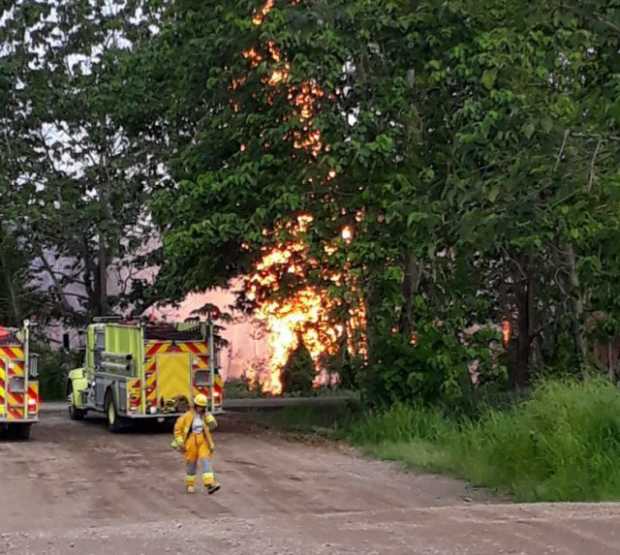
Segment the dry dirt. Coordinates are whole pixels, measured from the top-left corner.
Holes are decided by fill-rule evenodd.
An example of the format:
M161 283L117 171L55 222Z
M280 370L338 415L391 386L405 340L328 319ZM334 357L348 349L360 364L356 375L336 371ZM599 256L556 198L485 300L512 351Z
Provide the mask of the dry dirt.
M169 434L140 431L115 435L106 432L101 421L71 422L65 416L44 414L30 442L0 441L0 553L105 554L215 553L220 554L338 554L489 554L587 554L620 553L620 505L517 505L499 502L483 492L472 491L461 482L442 477L404 473L392 465L363 459L329 445L315 446L292 442L240 425L240 417L225 417L217 437L216 467L223 489L212 497L201 492L191 497L183 493L183 466L178 454L169 448Z

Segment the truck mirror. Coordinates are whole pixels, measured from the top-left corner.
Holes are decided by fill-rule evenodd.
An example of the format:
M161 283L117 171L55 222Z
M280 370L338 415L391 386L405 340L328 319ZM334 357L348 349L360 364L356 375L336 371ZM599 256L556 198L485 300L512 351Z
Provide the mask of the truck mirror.
M32 353L30 354L29 367L29 377L34 379L38 378L38 365L39 355L37 354Z

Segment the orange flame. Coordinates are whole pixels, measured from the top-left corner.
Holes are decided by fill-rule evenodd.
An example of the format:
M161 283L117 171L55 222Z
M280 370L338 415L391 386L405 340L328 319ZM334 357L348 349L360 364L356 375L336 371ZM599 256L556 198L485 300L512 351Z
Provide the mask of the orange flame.
M260 26L264 21L269 13L271 12L275 5L275 0L267 0L263 6L255 14L252 20L255 26Z
M268 376L259 377L257 369L250 369L247 378L253 384L259 383L264 391L274 394L282 393L281 373L293 352L298 346L300 337L310 354L317 370L315 385L328 383L331 379L321 367L322 356L337 354L346 335L346 345L351 353L364 356L366 352L365 341L359 331L365 329L365 313L362 302L357 309L350 309L346 325L336 324L331 320L332 311L344 302L332 299L326 292L310 286L304 287L285 300L271 300L262 291L278 292L283 275L292 275L304 280L306 268L316 267L316 261L307 260L307 249L302 236L309 228L313 220L312 216L304 215L287 226L293 239L263 253L263 257L245 283L248 298L257 303L256 317L267 329L271 357ZM323 150L328 151L329 147L323 144L322 132L314 126L314 120L319 112L325 92L313 79L297 85L287 85L284 91L300 127L284 138L291 141L294 149L308 153L316 159ZM270 59L275 65L261 82L275 90L267 96L267 103L272 103L281 86L289 83L290 65L275 42L269 40L263 48L251 48L241 52L252 70ZM268 0L253 14L252 21L255 26L262 25L275 6L275 0ZM358 294L354 283L347 283L347 277L340 274L326 275L322 276L339 286L348 285L350 293ZM353 227L347 226L341 230L342 239L348 244L353 240ZM230 91L237 91L247 82L247 77L240 77L232 80ZM339 247L335 244L325 246L325 252L330 255L335 253ZM325 178L326 183L336 178L336 172L331 169ZM230 104L237 112L240 106L234 99ZM300 0L289 0L291 4L298 5ZM241 152L245 151L246 145L241 145Z
M502 341L505 348L508 348L512 335L512 326L510 320L506 319L503 320L501 325L502 337Z
M342 229L341 236L342 234L342 239L347 243L351 243L353 239L354 234L353 229L351 226L346 226Z
M263 298L265 289L271 292L279 290L280 276L284 273L293 274L302 279L306 276L307 268L316 268L317 262L307 259L307 248L301 235L308 230L313 220L311 216L304 215L299 217L295 223L288 226L293 239L272 249L265 251L253 274L248 277L245 284L248 298L258 303L256 318L264 324L268 333L268 342L271 355L269 373L261 382L262 390L276 395L282 393L281 374L291 354L298 346L300 337L313 359L317 373L315 387L331 382L321 366L324 356L337 354L346 336L346 347L351 354L364 357L366 353L366 345L361 330L365 329L365 312L362 303L356 303L358 307L349 309L347 322L343 325L333 321L331 317L333 310L343 305L344 300L331 298L327 292L308 285L285 300L271 300ZM346 285L353 294L357 294L357 288L342 273L326 273L323 277L340 286ZM337 246L325 246L326 253L334 253Z

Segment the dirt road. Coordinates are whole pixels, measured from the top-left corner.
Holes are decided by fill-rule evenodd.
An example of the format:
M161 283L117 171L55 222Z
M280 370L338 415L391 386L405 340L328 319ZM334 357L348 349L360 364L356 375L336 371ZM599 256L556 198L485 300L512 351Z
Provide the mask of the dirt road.
M348 554L474 554L523 553L593 554L620 553L620 505L512 505L490 500L484 493L470 491L460 482L441 477L406 474L391 465L359 458L330 446L313 446L290 442L263 432L251 433L238 417L226 417L217 436L217 469L224 489L212 497L202 493L191 497L183 494L183 470L179 455L169 449L169 434L140 432L112 435L105 430L101 421L74 423L59 415L45 415L44 421L35 428L31 443L0 442L0 553L105 554L215 553L220 554Z

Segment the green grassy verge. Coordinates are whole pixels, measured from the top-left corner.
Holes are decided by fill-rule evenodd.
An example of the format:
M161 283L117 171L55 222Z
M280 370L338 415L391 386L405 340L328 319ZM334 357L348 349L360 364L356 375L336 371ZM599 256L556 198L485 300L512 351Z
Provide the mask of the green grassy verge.
M504 410L489 410L476 420L465 419L455 420L438 410L400 405L385 412L364 414L349 407L333 407L285 409L266 417L275 426L295 432L313 432L348 441L373 457L400 462L406 467L448 473L468 480L476 485L489 487L510 493L519 501L587 501L620 500L620 390L606 382L593 380L585 383L567 382L550 382L540 385L528 400Z
M230 399L250 399L269 398L273 396L268 393L264 393L259 390L249 390L246 383L241 380L230 380L225 383L225 398ZM356 392L338 387L334 388L326 387L322 387L308 392L293 392L283 395L284 398L317 397L323 398L347 396L354 397L358 397Z

